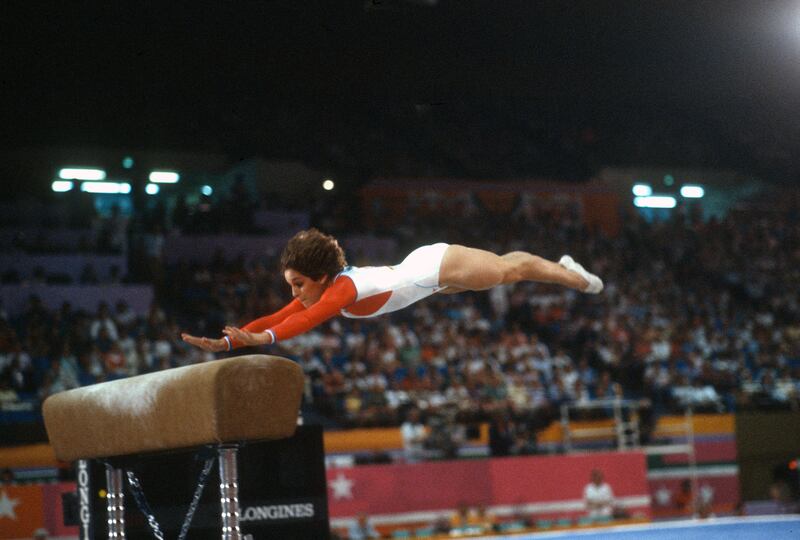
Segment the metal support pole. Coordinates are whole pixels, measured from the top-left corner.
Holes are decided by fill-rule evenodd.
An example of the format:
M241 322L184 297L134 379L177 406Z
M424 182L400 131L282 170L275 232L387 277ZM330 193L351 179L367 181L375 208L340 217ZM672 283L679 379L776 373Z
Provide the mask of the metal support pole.
M241 530L239 525L240 513L238 495L237 447L220 447L219 452L220 494L222 529L222 540L242 540Z
M699 513L701 500L700 502L699 482L697 466L697 459L695 445L693 414L694 413L690 405L686 410L684 419L685 423L686 434L688 449L688 460L692 490L694 498L694 508L693 510L695 514Z
M123 478L121 469L114 468L106 464L107 502L108 539L113 540L122 539L126 538L125 532Z
M617 447L619 451L624 450L626 446L625 441L625 430L624 419L622 413L622 404L620 399L616 398L613 402L613 410L616 434L617 436Z
M563 449L565 453L569 453L571 450L571 434L570 429L569 408L567 404L563 404L561 407L561 414L562 436L562 443Z

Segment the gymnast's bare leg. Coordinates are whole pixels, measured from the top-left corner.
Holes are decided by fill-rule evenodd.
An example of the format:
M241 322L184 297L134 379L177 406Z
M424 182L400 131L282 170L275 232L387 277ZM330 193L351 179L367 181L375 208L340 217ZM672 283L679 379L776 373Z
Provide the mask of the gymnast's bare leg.
M597 294L603 290L603 283L598 276L590 273L568 255L563 256L557 263L527 252L517 251L499 255L483 250L455 244L448 247L443 257L439 273L439 285L448 287L441 292L446 294L470 290L476 291L489 289L499 285L528 281L557 284L591 294Z

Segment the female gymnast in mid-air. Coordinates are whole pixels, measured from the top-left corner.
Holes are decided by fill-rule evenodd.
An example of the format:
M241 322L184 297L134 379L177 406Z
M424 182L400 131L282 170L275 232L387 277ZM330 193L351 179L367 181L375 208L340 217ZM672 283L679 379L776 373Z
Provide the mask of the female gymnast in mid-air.
M454 244L439 243L420 247L411 252L400 264L394 266L364 267L347 266L344 254L336 239L315 229L298 232L290 239L281 257L281 266L285 280L290 286L294 300L276 313L254 320L241 328L226 326L223 331L224 336L217 339L182 334L183 340L208 351L219 352L245 346L268 345L303 333L337 315L353 318L371 317L398 310L435 293L449 294L458 292L486 290L499 285L530 281L558 284L592 294L602 292L603 284L600 278L586 270L566 254L556 263L526 252L516 251L501 256L487 251Z

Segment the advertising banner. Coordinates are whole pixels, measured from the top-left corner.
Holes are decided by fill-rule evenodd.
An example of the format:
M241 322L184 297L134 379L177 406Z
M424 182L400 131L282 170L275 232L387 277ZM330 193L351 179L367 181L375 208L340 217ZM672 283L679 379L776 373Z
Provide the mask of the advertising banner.
M613 491L616 505L629 514L650 517L650 500L645 457L641 452L615 452L549 456L517 457L413 464L379 465L329 469L327 473L329 512L335 527L362 513L368 514L379 523L427 522L449 515L460 505L483 506L499 517L506 516L545 518L575 517L584 514L583 491L594 469L600 470Z
M21 538L32 538L34 532L43 522L43 511L42 488L37 485L25 485L19 486L12 485L8 486L0 486L0 539Z

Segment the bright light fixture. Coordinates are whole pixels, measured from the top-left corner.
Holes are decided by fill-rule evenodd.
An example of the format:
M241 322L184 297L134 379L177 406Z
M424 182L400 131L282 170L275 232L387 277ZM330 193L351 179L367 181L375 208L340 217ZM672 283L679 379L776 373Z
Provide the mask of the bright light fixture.
M681 196L685 198L702 198L705 193L703 187L698 185L685 185L681 187L680 192Z
M159 185L151 183L148 183L145 188L145 192L149 195L155 195L159 193L160 189Z
M206 196L209 196L213 194L213 188L209 185L203 185L201 189L201 193Z
M149 176L149 181L156 183L177 183L181 177L178 173L170 171L152 171Z
M652 187L647 184L638 183L633 185L632 190L633 194L638 197L646 197L652 195Z
M74 185L72 181L58 180L52 181L52 191L57 192L66 192L71 190Z
M334 181L330 179L325 179L322 184L323 189L327 191L330 191L334 189L335 185Z
M671 196L641 196L634 198L634 206L642 208L674 208L676 205L676 199Z
M81 191L99 194L127 194L131 192L131 187L129 183L105 182L90 182L83 182L80 187Z
M58 174L59 178L66 180L100 181L105 179L106 175L105 171L101 169L85 168L62 168Z

